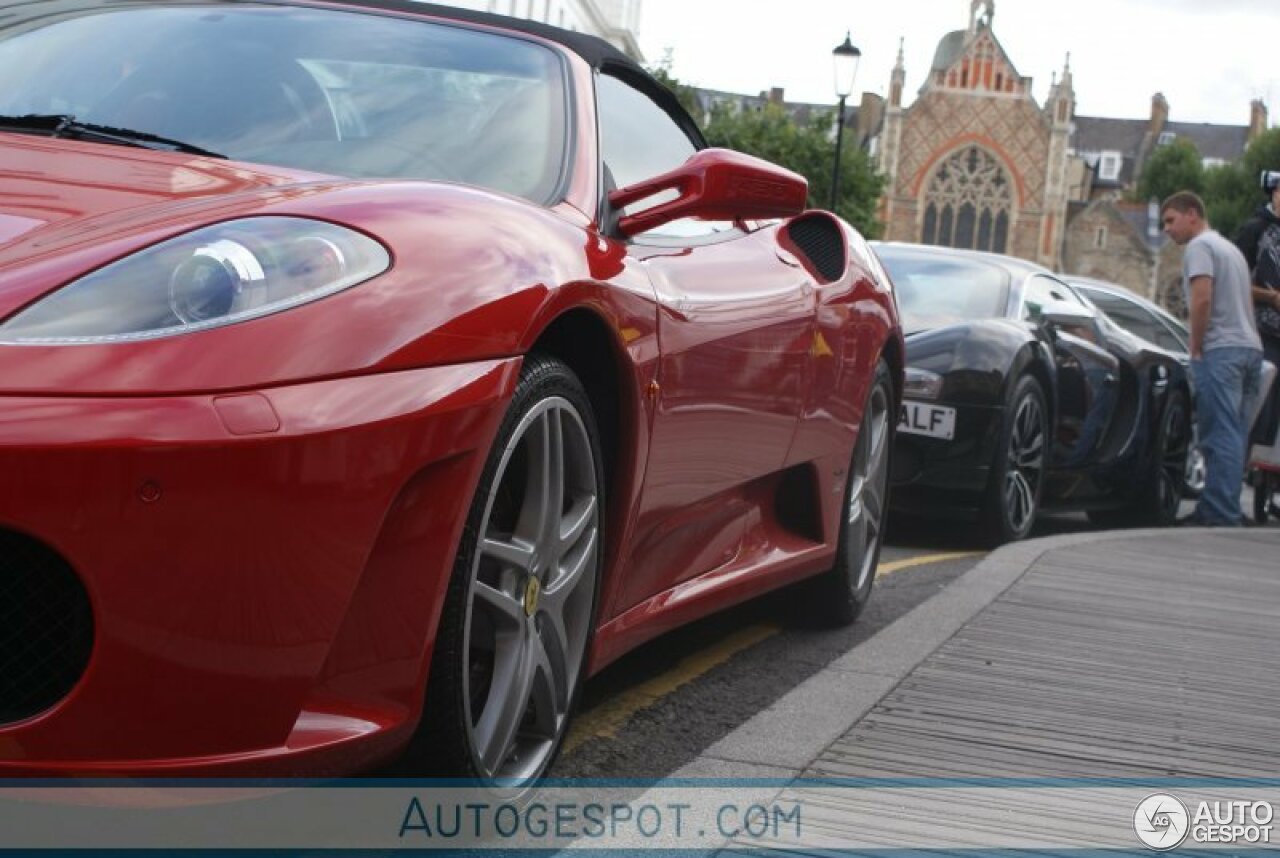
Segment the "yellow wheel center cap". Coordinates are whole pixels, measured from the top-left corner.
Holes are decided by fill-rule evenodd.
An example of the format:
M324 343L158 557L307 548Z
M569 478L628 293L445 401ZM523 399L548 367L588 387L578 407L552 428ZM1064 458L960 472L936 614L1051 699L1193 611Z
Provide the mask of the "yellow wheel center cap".
M535 614L538 603L540 591L540 584L538 579L531 575L527 580L523 603L525 612L527 616L531 617Z

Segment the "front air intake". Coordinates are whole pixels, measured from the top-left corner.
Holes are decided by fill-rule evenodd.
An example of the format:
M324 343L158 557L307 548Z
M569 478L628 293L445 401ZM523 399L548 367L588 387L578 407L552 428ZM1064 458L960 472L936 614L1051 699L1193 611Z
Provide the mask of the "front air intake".
M798 253L802 255L823 282L835 282L843 276L846 266L846 246L840 228L831 217L820 213L813 213L796 218L786 226L787 234Z
M0 530L0 724L12 723L37 715L63 699L81 678L87 666L93 644L93 617L87 592L71 566L53 550L22 534Z

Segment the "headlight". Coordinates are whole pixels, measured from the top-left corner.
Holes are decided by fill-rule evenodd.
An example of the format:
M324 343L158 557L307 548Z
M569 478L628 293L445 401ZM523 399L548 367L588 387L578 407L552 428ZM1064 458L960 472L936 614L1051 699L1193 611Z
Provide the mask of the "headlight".
M943 386L943 376L937 373L913 367L907 367L904 374L904 398L936 399L940 394Z
M0 325L0 342L23 344L71 344L117 342L165 337L213 328L271 314L328 296L379 275L390 267L390 257L383 245L356 231L319 221L290 217L253 217L206 227L153 246L82 277L42 299Z

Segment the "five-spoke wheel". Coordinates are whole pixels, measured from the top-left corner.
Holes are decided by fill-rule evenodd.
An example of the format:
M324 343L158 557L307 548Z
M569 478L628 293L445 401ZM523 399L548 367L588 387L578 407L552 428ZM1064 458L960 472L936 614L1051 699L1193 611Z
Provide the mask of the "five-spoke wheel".
M830 570L812 584L814 596L813 605L824 617L834 623L847 624L855 620L869 599L874 582L887 512L889 463L896 420L891 376L887 365L882 360L878 365L867 397L853 453L845 497L845 505L835 564Z
M1038 509L1049 443L1048 416L1043 388L1033 375L1024 375L1016 382L1006 414L989 486L988 500L983 512L988 541L996 545L1024 538L1031 531Z
M423 738L431 744L431 766L450 774L509 784L526 783L544 774L563 740L582 677L590 642L601 554L603 490L599 444L589 402L574 374L560 361L530 355L480 484L456 564L433 663Z

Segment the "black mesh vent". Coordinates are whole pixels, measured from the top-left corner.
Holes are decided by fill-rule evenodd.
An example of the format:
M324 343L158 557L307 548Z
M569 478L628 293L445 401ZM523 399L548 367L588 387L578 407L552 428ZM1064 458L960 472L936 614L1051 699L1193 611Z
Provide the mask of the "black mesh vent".
M93 641L93 620L88 595L75 573L57 553L25 536L0 529L0 723L9 723L37 715L62 699L80 679L88 663Z
M831 219L822 215L818 215L795 220L787 228L793 242L809 260L811 264L826 282L838 281L843 275L846 265L845 245L839 229Z

